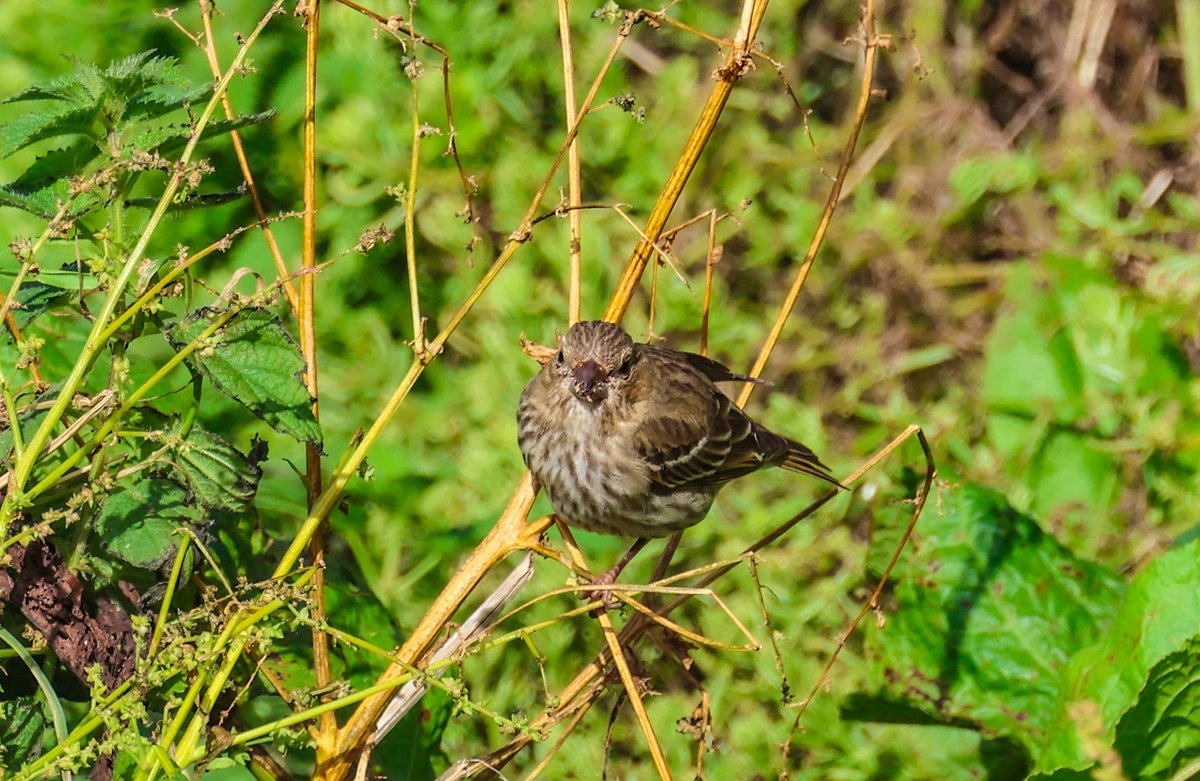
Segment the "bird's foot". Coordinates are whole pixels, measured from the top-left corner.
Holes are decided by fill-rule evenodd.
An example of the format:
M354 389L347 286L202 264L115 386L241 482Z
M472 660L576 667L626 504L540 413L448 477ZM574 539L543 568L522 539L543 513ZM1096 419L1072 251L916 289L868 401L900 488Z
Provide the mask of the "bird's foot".
M581 593L580 597L585 601L590 601L598 599L606 610L613 610L620 606L620 601L615 598L611 590L607 588L596 590L590 589ZM624 565L613 567L593 579L590 585L594 587L605 587L614 585Z

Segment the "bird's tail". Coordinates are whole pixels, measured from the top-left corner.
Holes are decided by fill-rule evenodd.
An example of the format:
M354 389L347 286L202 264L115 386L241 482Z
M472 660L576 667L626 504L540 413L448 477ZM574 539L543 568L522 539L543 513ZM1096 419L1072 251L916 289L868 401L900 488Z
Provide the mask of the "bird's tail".
M779 465L786 469L810 475L826 482L842 490L850 490L833 476L829 468L821 462L812 450L797 442L790 440L788 442L789 448L784 460Z

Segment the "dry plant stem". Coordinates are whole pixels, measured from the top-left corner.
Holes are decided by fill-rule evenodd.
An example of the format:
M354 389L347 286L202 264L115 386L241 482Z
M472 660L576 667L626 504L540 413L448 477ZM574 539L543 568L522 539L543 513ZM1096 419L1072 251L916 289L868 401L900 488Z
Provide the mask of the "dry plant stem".
M316 227L317 205L316 186L316 96L319 34L320 30L320 0L309 0L305 7L307 11L305 22L306 35L304 149L302 256L301 267L305 271L300 280L299 311L301 346L305 361L305 384L313 400L312 409L314 416L319 419L319 388L315 325L315 307ZM329 637L323 629L326 618L325 572L324 567L325 523L314 531L309 546L311 560L315 569L313 599L313 624L311 631L316 681L318 690L326 690L332 680L329 652ZM311 510L321 493L323 485L320 447L310 441L305 446L307 507ZM336 738L337 724L335 713L329 711L321 714L312 735L319 745L332 745Z
M716 230L718 219L716 211L712 210L710 216L708 239L708 251L706 257L704 290L703 290L700 346L699 353L707 357L709 332L709 325L712 295L713 270L716 260L714 256L716 244Z
M264 208L260 194L246 155L239 131L233 130L229 135L257 217L270 253L280 277L287 277L289 273L288 268L276 241ZM221 72L219 60L216 51L211 18L213 7L212 0L199 0L199 4L204 31L204 41L201 47L205 52L211 70L214 76L219 78ZM298 293L293 285L288 281L283 286L284 294L293 313L298 313L299 309ZM227 117L231 120L236 116L227 93L222 96L222 106Z
M717 81L683 152L648 220L647 237L636 248L606 314L607 319L618 320L628 306L637 283L665 222L712 132L732 88L744 70L766 3L746 0L735 46L718 73ZM400 651L399 657L407 662L419 658L484 574L513 550L530 545L525 520L535 495L531 478L527 473L491 532L464 563L421 620ZM627 17L564 142L518 229L470 297L451 318L435 342L439 344L461 323L475 302L515 252L516 248L528 238L529 226L571 141L576 137L582 120L590 109L600 84L636 19ZM354 454L346 462L347 471L336 475L277 569L286 572L294 563L298 553L295 549L336 502L345 484L419 375L423 365L418 359ZM366 739L387 699L386 695L365 700L340 733L336 750L332 756L318 752L317 778L341 779L354 762L352 754ZM381 682L401 673L400 666L392 666L381 676Z
M295 564L308 539L339 500L347 484L384 428L388 425L432 356L438 352L518 249L528 238L530 222L536 214L571 140L577 135L581 121L588 113L603 80L630 30L627 23L621 29L588 93L569 133L531 203L520 225L476 287L433 340L425 358L419 355L358 446L345 458L277 566L276 576L286 574ZM430 646L446 623L484 575L510 552L532 547L548 523L526 524L525 520L536 494L531 476L526 472L494 527L461 566L409 636L397 657L412 665ZM340 732L336 749L330 753L318 752L317 779L342 779L352 766L353 754L369 735L388 698L386 694L364 700ZM403 673L403 667L394 665L381 675L381 682Z
M820 675L806 698L799 703L796 717L785 745L785 752L808 706L828 680L830 672L851 633L856 629L868 612L877 608L877 601L911 535L927 501L936 472L935 464L930 447L924 432L914 424L901 435L906 438L915 432L926 461L926 470L923 484L913 501L914 507L910 520L885 569L870 597L852 621L837 637L836 645Z
M426 652L445 624L488 571L515 550L532 548L549 523L548 518L537 524L526 524L525 520L535 496L532 477L527 473L497 523L435 600L426 615L438 619L420 621L396 655L410 666ZM373 732L376 721L390 697L387 693L364 701L341 731L335 753L327 757L318 756L317 778L341 778L349 768L350 754ZM407 672L402 665L391 665L378 680L382 683ZM323 767L322 760L330 764Z
M861 21L865 44L863 71L859 96L849 134L843 152L837 173L813 236L800 268L771 329L765 343L748 375L752 377L760 377L794 307L827 231L838 203L841 190L849 169L869 104L879 42L875 34L874 17L874 0L867 0ZM754 383L748 383L743 386L737 400L739 406L745 406L754 391Z
M582 203L581 166L578 136L571 140L568 150L567 172L568 176L568 204L572 209L569 214L569 267L568 320L571 325L580 320L581 298L581 215L577 208ZM568 11L569 0L557 0L558 22L561 47L564 84L564 106L568 131L576 115L575 74Z
M281 8L282 0L276 0L246 39L197 120L174 173L169 179L159 200L140 236L110 287L108 294L94 321L84 347L63 384L53 406L28 443L25 457L16 463L4 503L0 510L0 538L6 535L8 525L17 513L24 499L23 493L40 451L50 437L85 378L95 359L106 345L99 337L113 317L131 278L143 259L150 241L172 203L184 176L184 169L194 153L203 131L234 75L239 72L249 51L268 22Z
M560 722L592 707L604 691L602 680L609 661L609 653L606 649L581 670L559 695L560 704L557 709L545 711L530 722L530 730L544 732ZM755 543L747 548L742 557L765 548L832 499L842 494L838 490L830 490ZM876 466L921 429L913 425L891 441L841 482L846 485L851 485ZM485 763L500 769L533 742L527 735L521 735L485 757ZM621 631L619 639L623 645L631 645L651 624L645 616L637 615L627 622ZM728 564L702 568L709 573L696 584L696 588L705 588L736 567L742 556ZM690 598L689 594L681 596L657 611L660 616L667 616ZM578 723L578 719L573 719L572 725Z
M394 38L400 40L399 33L408 34L410 42L422 44L441 55L442 86L443 100L447 118L448 130L448 147L444 154L453 157L463 189L465 203L464 208L460 214L471 228L472 240L466 245L468 251L472 251L479 238L476 229L477 220L473 206L472 195L476 188L471 178L467 175L457 149L453 107L450 92L450 60L448 51L442 46L433 41L418 35L410 23L398 16L386 17L351 0L338 0L339 3L373 20L377 25Z
M417 188L421 141L421 126L419 112L419 97L417 75L413 73L411 80L412 145L409 178L404 207L405 218L404 225L406 260L413 334L412 347L417 356L423 356L427 360L423 320L420 309L415 246L415 199ZM409 25L412 50L416 49L415 23L410 18ZM410 0L410 13L415 13L415 0Z
M648 747L658 775L664 781L670 781L671 775L659 741L651 724L643 701L622 648L607 608L601 603L596 616L613 661ZM579 568L587 570L587 564L568 527L556 518L556 525L563 539L573 563Z
M767 4L765 0L746 0L742 9L742 18L735 43L722 66L716 70L716 84L705 103L681 154L647 219L644 229L645 237L639 241L627 263L603 319L619 323L628 307L642 274L668 218L711 135L736 82L740 79L746 68L757 31Z

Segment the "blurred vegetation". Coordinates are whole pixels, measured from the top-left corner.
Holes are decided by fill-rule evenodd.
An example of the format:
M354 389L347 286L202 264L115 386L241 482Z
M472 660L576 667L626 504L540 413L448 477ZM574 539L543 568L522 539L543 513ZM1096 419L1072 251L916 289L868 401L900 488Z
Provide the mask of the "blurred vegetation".
M1195 731L1163 737L1197 714L1195 529L1200 515L1200 279L1197 132L1200 103L1200 8L1193 2L916 0L879 7L878 31L893 35L832 227L751 413L809 445L843 475L913 422L932 440L940 481L877 615L857 632L793 734L796 704L818 680L838 635L867 598L907 519L920 451L910 444L759 557L760 592L744 566L714 588L767 648L754 654L694 649L686 673L649 643L638 647L651 716L680 778L695 761L696 737L675 732L707 691L713 716L703 777L820 779L1077 778L1184 778L1200 755ZM376 415L414 358L403 241L355 252L365 231L381 226L402 234L415 83L422 121L441 132L423 138L416 203L420 301L435 333L474 286L513 230L565 137L555 12L547 3L422 2L413 6L417 31L449 50L456 147L473 185L477 225L463 224L463 186L452 156L437 57L418 52L425 75L413 82L413 55L348 7L323 2L318 95L318 258L335 261L316 277L321 432L329 466ZM548 344L566 324L568 232L565 219L542 221L425 374L368 458L372 479L353 482L328 539L329 623L386 649L397 645L503 508L523 468L515 443L515 401L536 367L520 352L520 335ZM709 354L736 368L749 367L809 244L850 124L861 69L860 2L772 1L759 40L805 108L798 110L765 58L738 86L674 216L676 222L710 209L736 214L717 228L724 255L715 268ZM633 95L634 113L610 104L588 115L580 133L585 201L649 211L709 89L718 47L678 29L641 23L623 48L597 102ZM143 51L177 59L187 84L212 82L205 55L148 2L0 4L0 95L12 95L89 62L102 66ZM306 514L303 441L274 434L243 403L206 391L195 420L242 452L260 435L271 443L252 510L228 508L206 530L218 566L231 581L266 579ZM229 92L235 110L255 119L242 136L270 215L301 209L304 34L298 19L282 15L269 24ZM603 644L595 622L582 616L519 643L473 656L451 671L473 700L502 715L535 714ZM436 690L373 757L386 778L432 778L450 762L503 744L504 727ZM732 557L813 499L817 485L766 472L727 488L708 519L683 537L677 569ZM625 322L632 334L698 350L708 223L682 233L671 247L689 284L658 270L652 330L648 279ZM570 778L651 778L640 731L624 705L609 731L610 693L550 764L546 777ZM583 211L583 316L599 317L637 235L615 212ZM208 244L257 219L245 196L208 208L171 211L147 251L157 261ZM207 303L244 267L271 281L277 274L260 235L249 230L196 270L195 300L170 303L175 316ZM27 332L43 340L38 367L53 382L69 373L90 326L77 303L61 302ZM570 9L578 83L585 90L617 30L578 1ZM317 700L303 615L266 657L289 688ZM244 664L245 690L223 727L235 731L283 717L288 707ZM243 178L226 137L201 144L209 166L199 192L236 195ZM268 4L223 3L214 23L223 64ZM730 36L736 15L715 3L682 2L668 15L712 35ZM120 349L142 381L182 343L167 333ZM333 676L361 689L384 665L347 644L335 645ZM294 730L273 736L268 753L298 778L311 772L312 747ZM673 620L733 643L737 632L710 602L692 601ZM52 241L37 259L44 273L90 256L92 240ZM54 744L46 718L30 724L2 717L9 745ZM26 146L0 162L0 182L14 182L54 145ZM4 208L5 242L42 233L47 219ZM188 372L178 369L158 407L183 416L192 404ZM87 712L88 688L51 669L70 719ZM594 569L607 567L626 541L579 534ZM290 267L298 267L302 223L288 218L272 225ZM564 571L541 561L526 597L564 586ZM165 175L150 168L131 184L129 198L158 198ZM100 555L73 560L85 581L114 579ZM185 598L198 605L216 570L199 564ZM111 383L111 359L103 356L86 385L95 394ZM567 596L524 614L530 624L576 605ZM1138 644L1137 672L1104 668ZM645 583L655 558L648 553L623 578ZM21 121L29 104L0 104L0 123ZM1164 601L1177 609L1144 634L1138 630ZM379 0L374 11L408 17L409 3ZM190 6L173 18L195 33L200 15ZM26 624L10 610L0 623L18 638ZM22 345L4 343L3 366L16 366ZM0 684L34 704L36 686ZM19 679L26 667L6 656L3 671ZM7 291L18 263L9 258L0 270ZM554 210L561 172L542 209Z

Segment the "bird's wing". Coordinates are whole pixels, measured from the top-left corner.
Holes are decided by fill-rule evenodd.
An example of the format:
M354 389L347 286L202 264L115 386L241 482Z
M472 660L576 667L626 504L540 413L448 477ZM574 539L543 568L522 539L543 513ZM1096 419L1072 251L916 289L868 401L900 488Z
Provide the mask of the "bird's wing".
M640 421L634 436L637 453L646 466L653 486L658 491L669 491L686 484L719 485L769 465L775 465L809 474L838 485L812 451L795 441L775 434L752 420L712 383L723 381L751 381L733 373L721 364L701 356L638 344L657 375L654 382L647 383L646 416Z
M668 491L689 483L710 483L724 465L730 450L731 432L725 417L720 410L722 395L715 393L706 399L705 409L696 404L672 407L661 413L648 415L635 432L635 446L639 457L647 467L652 486L657 490Z

